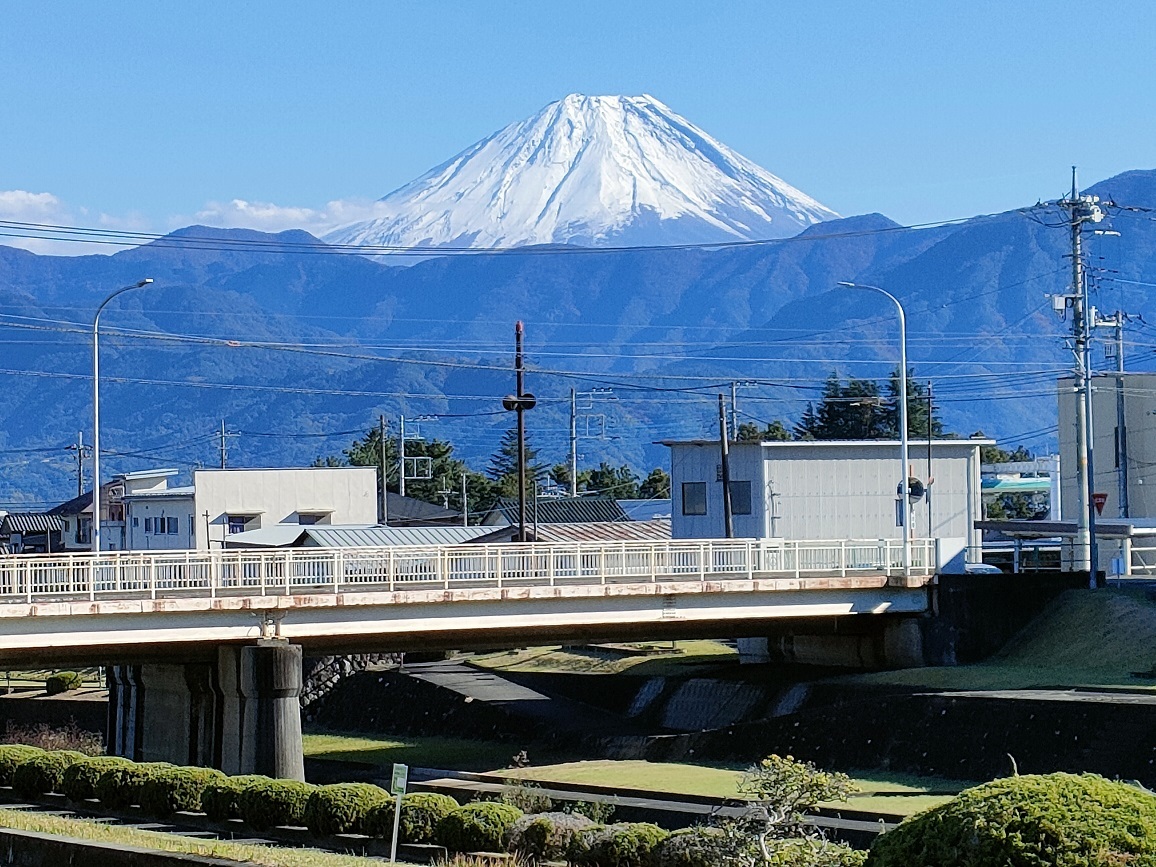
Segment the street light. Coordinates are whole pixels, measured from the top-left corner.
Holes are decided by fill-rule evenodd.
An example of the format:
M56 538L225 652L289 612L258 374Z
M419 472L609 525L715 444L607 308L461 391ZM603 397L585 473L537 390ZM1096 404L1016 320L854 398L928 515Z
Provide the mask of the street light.
M909 470L908 437L908 382L906 329L905 311L899 300L893 295L880 287L843 281L839 281L837 285L849 288L868 290L881 294L894 303L898 313L900 332L900 414L899 422L900 440L901 479L899 486L903 542L902 549L904 577L909 577L911 564L910 535L911 521L908 485Z
M99 362L98 331L100 316L104 308L112 299L125 292L154 283L152 278L146 278L136 283L120 288L106 297L98 307L93 322L92 336L93 358L93 447L92 451L93 461L92 465L93 485L92 510L91 550L98 555L101 550L100 529L100 463L99 382Z

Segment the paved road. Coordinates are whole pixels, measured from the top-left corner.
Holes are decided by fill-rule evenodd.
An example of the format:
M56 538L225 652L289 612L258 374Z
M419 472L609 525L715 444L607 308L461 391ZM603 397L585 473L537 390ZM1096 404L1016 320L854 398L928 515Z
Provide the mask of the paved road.
M926 696L941 696L973 699L977 698L1086 703L1130 705L1156 705L1156 693L1081 690L1071 689L1011 689L1007 690L977 690L924 693L919 694Z

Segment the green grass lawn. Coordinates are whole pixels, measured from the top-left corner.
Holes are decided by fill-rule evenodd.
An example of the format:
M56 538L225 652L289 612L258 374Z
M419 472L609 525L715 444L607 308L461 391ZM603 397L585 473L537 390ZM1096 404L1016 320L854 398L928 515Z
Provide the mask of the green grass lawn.
M262 867L361 867L374 862L362 857L323 852L311 849L280 848L201 839L165 833L114 826L94 821L0 809L0 827L92 841L117 846L128 846L219 858Z
M717 767L631 760L598 760L507 770L501 772L508 778L534 781L545 786L552 782L606 786L669 794L683 794L722 798L742 798L738 788L746 767ZM852 777L860 791L847 803L824 805L902 816L910 815L949 800L955 793L973 784L965 781L866 772Z
M1132 673L1150 671L1156 663L1156 604L1138 591L1106 589L1095 591L1070 590L1062 595L998 654L986 662L955 667L908 669L839 678L849 682L887 684L946 690L1064 687L1091 687L1149 691L1156 690L1156 679L1135 678Z
M305 757L316 759L355 762L386 767L398 762L418 767L472 771L486 771L507 766L518 749L513 745L509 744L444 737L372 737L356 734L327 733L306 733L303 738Z
M535 647L492 653L472 655L466 658L473 664L496 671L575 673L598 675L625 673L650 677L659 676L703 676L713 668L738 663L737 650L717 641L701 640L672 642L655 642L639 646L651 651L643 655L630 655L600 648L565 648L558 646Z

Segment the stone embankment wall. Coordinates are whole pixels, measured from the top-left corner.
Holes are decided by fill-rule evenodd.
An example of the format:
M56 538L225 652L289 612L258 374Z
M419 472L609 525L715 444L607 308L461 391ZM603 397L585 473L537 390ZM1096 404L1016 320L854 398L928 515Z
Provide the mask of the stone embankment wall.
M332 656L305 659L303 666L303 681L300 699L306 720L311 719L310 712L311 706L328 694L345 678L355 673L381 666L396 666L402 662L404 655L399 653L381 653Z

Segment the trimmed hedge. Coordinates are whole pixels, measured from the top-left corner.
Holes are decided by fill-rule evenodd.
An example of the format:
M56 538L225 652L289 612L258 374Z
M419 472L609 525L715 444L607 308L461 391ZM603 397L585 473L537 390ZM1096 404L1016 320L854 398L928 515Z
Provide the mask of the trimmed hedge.
M854 849L844 844L821 840L786 839L769 841L770 859L767 863L767 867L863 867L868 855L867 851ZM923 867L920 862L909 867Z
M135 763L124 766L117 766L108 768L102 772L95 785L96 796L104 805L114 809L124 808L141 802L142 789L145 783L153 774L163 770L175 768L171 763Z
M575 833L568 849L568 859L581 867L604 867L609 864L615 867L657 867L657 848L669 836L669 832L651 823L618 823L608 826L593 826Z
M983 867L990 865L1143 865L1156 864L1156 796L1132 786L1089 774L1055 773L1004 778L966 790L953 800L907 820L875 840L866 863L870 867L904 867L915 864L926 867Z
M504 843L512 826L524 813L513 805L491 802L474 802L457 808L439 822L435 834L435 841L453 852L504 851Z
M63 774L70 765L89 758L82 753L71 751L53 751L31 756L18 765L13 775L12 784L17 794L24 798L35 798L47 793L61 791Z
M300 826L305 824L305 811L311 796L317 787L307 783L292 780L262 779L250 783L241 790L238 797L240 816L249 826L257 830L263 830L278 826Z
M315 836L326 836L343 833L364 833L366 818L371 809L392 799L384 789L374 785L363 783L340 783L317 787L310 795L307 802L304 817L305 824Z
M453 798L443 794L419 792L403 796L399 826L399 843L423 844L433 842L438 823L459 806ZM395 802L391 800L375 807L367 815L365 823L365 834L386 839L392 838Z
M0 750L0 785L9 786L13 785L13 777L18 766L26 760L38 755L44 754L45 751L37 747L22 745L1 745Z
M132 766L131 760L113 756L96 756L75 762L65 769L61 783L61 791L70 801L79 802L96 797L96 784L103 773L110 768Z
M573 813L550 812L538 814L528 814L518 819L512 826L509 832L507 846L510 852L523 855L534 862L564 860L572 839L576 833L595 824L592 820L581 814Z
M250 784L270 779L260 775L238 775L210 781L201 794L201 808L211 820L219 822L241 818L239 799L241 792Z
M171 767L156 770L146 777L140 791L140 807L146 814L159 818L166 818L179 811L196 812L201 811L201 795L205 787L212 781L223 779L225 775L218 770L200 767Z
M45 681L45 687L47 695L55 695L81 688L83 684L83 677L75 671L59 671L48 676Z
M658 867L717 867L723 835L721 829L700 826L673 831L654 851Z

